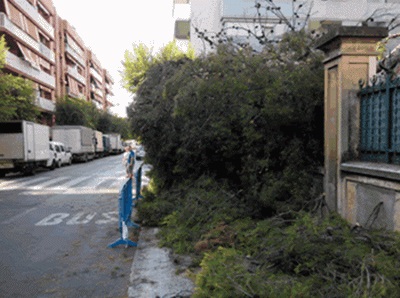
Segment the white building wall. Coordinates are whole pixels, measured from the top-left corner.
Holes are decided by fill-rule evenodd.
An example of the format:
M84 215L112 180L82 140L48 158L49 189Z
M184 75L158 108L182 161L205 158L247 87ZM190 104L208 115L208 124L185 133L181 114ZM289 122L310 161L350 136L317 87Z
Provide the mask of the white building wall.
M313 20L323 20L327 19L332 20L339 20L343 22L343 25L359 25L369 17L376 11L380 15L390 13L392 18L400 12L400 0L332 0L328 1L324 0L313 0L312 14L311 16ZM378 17L377 20L382 19Z
M382 21L386 16L386 20L390 19L400 14L400 0L307 0L303 1L296 1L294 5L305 4L301 11L304 13L301 17L306 15L310 7L311 16L310 21L340 21L345 26L350 26L359 25L369 17L375 13L375 21ZM211 35L220 31L222 27L221 19L226 19L232 17L243 17L253 19L256 15L255 0L191 0L191 42L195 49L197 54L210 50L210 47L199 38L195 31L196 26L201 31L205 31ZM288 15L289 18L292 14L292 0L273 0L273 2L282 7L281 11ZM282 32L282 28L275 28L274 32ZM259 2L264 5L268 0L260 0ZM273 18L272 13L267 16ZM233 29L229 33L234 34Z
M178 20L190 20L191 12L191 8L190 4L176 3L174 3L173 11L173 15L174 23ZM175 39L176 43L181 50L183 51L187 51L189 44L190 40Z
M205 31L209 34L215 34L220 31L221 25L220 21L222 16L222 0L191 0L191 33L190 31L191 38L191 42L197 54L201 54L205 51L209 51L210 49L209 45L199 38L197 33L195 32L195 28L197 28L201 31Z

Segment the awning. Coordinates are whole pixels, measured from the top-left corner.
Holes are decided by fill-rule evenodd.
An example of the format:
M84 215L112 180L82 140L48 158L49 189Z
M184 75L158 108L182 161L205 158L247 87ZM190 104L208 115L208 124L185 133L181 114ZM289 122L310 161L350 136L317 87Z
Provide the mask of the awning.
M12 22L22 29L23 27L24 29L24 25L23 25L20 11L12 4L8 2L9 6L10 18Z
M37 41L39 41L39 37L37 27L28 19L24 16L23 16L25 24L26 24L27 30L30 36L33 38Z
M78 96L80 93L79 94L78 82L73 79L72 77L68 76L68 80L69 92L73 94Z
M54 90L41 85L39 85L39 89L43 90L43 91L51 93L51 92Z
M51 70L51 66L49 62L48 62L44 59L43 58L39 58L40 60L40 65L41 65L46 69Z
M39 57L26 47L20 43L18 41L17 44L20 50L23 55L24 59L30 63L34 66L38 68L39 68Z

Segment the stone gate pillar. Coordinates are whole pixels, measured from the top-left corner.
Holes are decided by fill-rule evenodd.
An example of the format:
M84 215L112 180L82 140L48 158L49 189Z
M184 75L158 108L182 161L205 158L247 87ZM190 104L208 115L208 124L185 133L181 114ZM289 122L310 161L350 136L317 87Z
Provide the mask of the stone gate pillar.
M362 27L337 27L326 34L318 41L317 48L325 52L324 69L325 88L324 95L324 129L325 133L324 148L324 189L328 206L331 211L337 211L342 214L341 197L344 190L341 185L340 172L340 164L349 159L356 159L359 140L359 101L357 97L360 79L367 81L376 73L377 55L376 46L378 41L386 37L388 33L387 28L377 27Z

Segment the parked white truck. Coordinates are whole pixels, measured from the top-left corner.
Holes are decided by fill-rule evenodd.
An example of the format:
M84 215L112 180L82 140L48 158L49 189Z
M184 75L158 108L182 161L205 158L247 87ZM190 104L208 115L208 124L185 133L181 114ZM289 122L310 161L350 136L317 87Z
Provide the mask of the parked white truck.
M46 167L51 166L49 143L50 130L48 126L24 120L16 121L0 122L0 176L5 176L6 173L13 172L22 172L25 174L34 174L36 169L40 167Z
M95 148L95 156L96 158L103 157L104 155L103 137L103 133L99 131L95 130L94 130Z
M51 135L52 141L61 142L65 144L66 148L70 150L74 161L81 161L86 162L95 158L95 142L94 133L92 129L84 126L66 125L56 125L51 128Z
M118 154L123 152L122 142L121 139L121 135L116 133L108 133L107 136L109 137L111 150L110 154Z

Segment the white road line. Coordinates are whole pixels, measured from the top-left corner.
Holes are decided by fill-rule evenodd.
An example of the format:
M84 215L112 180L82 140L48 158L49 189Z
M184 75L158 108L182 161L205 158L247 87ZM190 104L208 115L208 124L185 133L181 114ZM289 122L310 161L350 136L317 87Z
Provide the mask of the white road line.
M78 177L80 178L73 179L51 189L58 190L66 190L73 186L74 186L80 183L85 180L90 179L90 177Z
M50 177L39 177L35 178L28 178L22 182L18 182L20 181L18 180L9 181L13 183L9 183L6 185L11 184L10 186L5 186L7 187L2 188L2 190L11 190L18 189L24 187L28 185L34 184L41 181L50 179L48 178Z
M65 180L65 177L59 177L57 178L51 179L46 182L38 184L34 185L36 186L29 187L29 189L38 190L40 190L52 184L56 183L60 181Z
M37 209L37 207L35 207L30 209L29 209L23 212L22 213L12 217L11 218L7 220L2 222L1 224L10 224L22 218L28 214L29 213Z
M108 179L115 179L115 177L109 178L111 177L103 176L97 176L99 177L94 177L85 184L85 188L96 188L103 182Z

